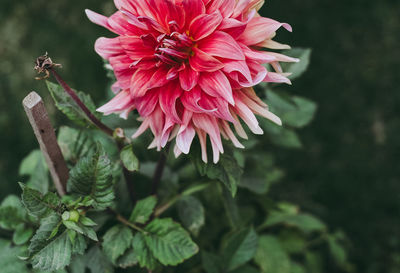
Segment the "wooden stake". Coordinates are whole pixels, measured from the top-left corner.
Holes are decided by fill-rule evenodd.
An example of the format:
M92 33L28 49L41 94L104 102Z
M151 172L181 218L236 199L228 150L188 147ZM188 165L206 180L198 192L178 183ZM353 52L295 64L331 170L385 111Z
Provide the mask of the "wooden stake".
M66 195L66 185L69 175L69 171L58 144L54 129L52 126L43 102L41 97L36 92L32 91L29 95L24 98L23 103L24 108L39 144L41 150L44 155L56 188L60 196Z

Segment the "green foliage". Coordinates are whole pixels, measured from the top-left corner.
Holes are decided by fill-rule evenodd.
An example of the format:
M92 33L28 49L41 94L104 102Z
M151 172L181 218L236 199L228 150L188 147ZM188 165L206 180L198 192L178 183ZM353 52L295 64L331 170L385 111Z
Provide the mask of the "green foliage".
M284 52L282 52L286 55L293 57L298 58L300 61L296 63L283 63L282 66L283 70L288 73L293 73L288 77L293 80L301 76L307 69L309 65L310 61L311 53L311 49L297 48L293 48Z
M133 239L133 233L128 227L120 225L116 225L107 231L103 237L103 241L102 245L104 252L114 264L118 261L116 260L121 257L125 253L127 249L131 247Z
M153 196L150 196L142 200L138 201L132 212L130 217L129 220L134 223L145 224L149 219L157 203L157 199Z
M243 265L252 259L256 253L258 245L258 236L252 228L247 228L231 235L227 240L223 249L223 258L227 271L230 271L239 267Z
M280 244L278 239L273 236L269 235L265 235L260 237L259 242L259 246L257 252L255 256L255 261L260 267L262 273L276 272L283 273L291 273L290 262L289 256L285 252L282 248Z
M196 197L190 196L185 196L179 200L177 205L179 217L182 222L183 226L186 228L196 236L199 234L200 230L205 224L205 215L204 208L202 204Z
M238 162L234 157L226 154L221 155L220 161L216 164L209 163L207 164L203 163L199 154L193 153L192 159L196 167L202 176L206 176L212 179L216 179L222 182L227 188L231 192L232 196L235 196L237 191L237 186L241 178L243 171Z
M49 183L48 168L43 155L40 150L33 150L28 156L24 158L20 166L19 171L19 175L24 176L29 176L29 180L26 183L28 186L39 191L46 194L49 188Z
M54 193L50 192L44 195L43 195L38 191L28 187L20 182L20 186L23 192L21 198L24 205L30 215L41 218L45 217L54 211L58 211L61 204L60 200Z
M69 94L65 92L63 88L59 85L51 82L50 81L46 81L47 86L50 93L54 100L56 107L67 116L70 120L74 122L78 125L84 127L91 126L90 120L87 117L83 111L72 98ZM96 107L93 101L89 95L82 92L76 92L78 96L81 100L91 112L99 117L99 115L96 111Z
M12 246L10 242L6 241L7 240L0 239L0 264L1 272L4 273L29 273L29 271L24 262L20 259L17 257L23 253L24 249L21 247Z
M189 235L179 224L168 218L162 219L155 219L145 227L146 234L144 234L144 239L147 246L150 251L158 261L164 265L176 265L180 263L194 255L198 252L198 247L191 239Z
M121 150L120 157L123 164L127 170L132 171L138 171L139 169L139 163L138 159L134 153L133 150L133 145L130 145L126 146Z
M67 186L68 192L80 196L85 197L89 196L94 201L93 206L97 209L103 209L111 205L115 195L114 195L111 171L111 162L99 144L96 151L92 154L80 159L71 171Z
M134 251L136 254L139 265L142 267L149 268L147 269L152 270L156 268L157 264L158 264L156 259L149 248L146 243L145 236L141 233L136 233L133 240L133 247Z

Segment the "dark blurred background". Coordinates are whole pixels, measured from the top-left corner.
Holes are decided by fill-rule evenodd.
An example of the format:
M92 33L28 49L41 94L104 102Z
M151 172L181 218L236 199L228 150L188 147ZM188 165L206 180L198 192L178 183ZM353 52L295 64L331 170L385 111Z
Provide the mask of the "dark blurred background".
M285 187L285 198L301 205L303 209L318 215L334 229L342 229L350 239L350 258L359 273L400 273L400 170L399 166L400 150L400 111L398 107L400 100L400 1L338 0L289 0L285 1L268 0L261 12L266 16L292 24L294 32L290 34L280 30L277 40L296 46L313 48L311 64L306 74L296 81L289 91L316 101L319 107L315 120L311 125L299 132L304 144L304 150L284 150L280 148L278 164L287 170L285 182L279 187ZM112 0L53 1L41 0L30 1L0 0L0 198L11 192L17 192L18 168L21 159L38 146L25 116L21 103L22 98L34 89L43 96L54 120L58 121L63 117L54 110L43 82L34 81L33 60L47 50L55 61L63 64L62 74L71 86L91 94L98 105L104 97L107 81L100 57L95 54L93 46L96 37L110 34L89 22L84 15L84 8L89 8L109 15L114 9Z

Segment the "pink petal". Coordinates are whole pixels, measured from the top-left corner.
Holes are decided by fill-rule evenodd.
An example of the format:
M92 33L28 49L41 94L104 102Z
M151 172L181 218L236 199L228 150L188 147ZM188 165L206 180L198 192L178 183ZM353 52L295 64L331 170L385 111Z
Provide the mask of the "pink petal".
M214 97L219 97L223 98L231 104L234 105L235 103L233 99L232 90L229 81L223 72L218 70L212 73L208 73L206 72L201 74L199 80L199 84L202 90L208 94Z
M228 34L221 31L216 31L205 39L198 43L199 49L210 55L230 59L241 60L245 60L245 57L240 47L232 37Z
M132 36L119 36L119 40L122 47L128 56L133 60L139 60L145 58L152 58L154 55L154 48L148 47L145 46L142 39L138 37Z
M215 31L215 30L219 25L222 21L223 18L219 12L216 12L212 14L202 14L196 17L191 23L189 27L189 32L191 37L196 41L200 40L206 37Z
M291 26L285 23L281 23L272 19L261 17L254 17L248 24L243 34L239 37L239 41L240 41L247 45L254 45L260 43L268 38L271 38L277 29L278 29L282 26L291 32Z
M138 111L140 115L146 117L150 115L158 104L160 91L159 89L154 89L150 90L143 96L135 99L135 104Z
M247 25L247 23L231 18L224 18L218 29L221 30L222 30L230 35L234 38L236 39L238 37L243 33Z
M130 96L128 91L122 91L119 93L111 100L106 104L97 109L98 112L102 112L106 115L108 115L115 112L119 112L125 109L130 108L133 104L133 102Z
M114 31L113 30L108 23L108 17L105 16L92 11L88 9L85 9L85 12L90 21L96 24L106 28L110 30L110 31Z
M133 75L131 79L130 85L130 89L132 97L136 98L142 96L147 92L149 83L155 71L153 70L142 70L138 69Z
M283 74L282 73L268 72L264 79L263 78L263 82L268 82L281 83L285 83L289 85L291 85L291 81Z
M208 54L195 47L193 49L194 56L189 57L189 63L192 69L199 72L211 72L216 71L220 69L224 66L224 64L215 58Z
M95 45L95 50L101 57L105 59L109 59L110 57L118 55L123 54L123 50L119 41L119 37L113 38L107 38L101 37L96 40Z
M163 86L169 82L169 81L167 78L168 69L167 67L163 67L156 70L148 83L148 87L147 88L151 89Z
M181 96L182 90L176 83L172 83L162 88L163 89L160 93L159 102L162 110L165 114L167 116L171 118L172 118L175 123L180 123L182 122L177 112L176 105L176 100Z
M186 21L190 22L196 17L201 14L204 14L205 12L205 6L202 0L183 0L182 4L184 8L186 17Z
M184 92L180 99L184 107L184 108L196 113L210 113L218 110L218 109L214 107L208 108L203 108L203 107L199 105L199 102L204 95L200 88L197 86L188 92Z
M186 66L185 69L179 72L179 76L180 84L183 90L188 91L189 91L194 88L197 84L199 76L199 72L198 72L194 70L189 66Z

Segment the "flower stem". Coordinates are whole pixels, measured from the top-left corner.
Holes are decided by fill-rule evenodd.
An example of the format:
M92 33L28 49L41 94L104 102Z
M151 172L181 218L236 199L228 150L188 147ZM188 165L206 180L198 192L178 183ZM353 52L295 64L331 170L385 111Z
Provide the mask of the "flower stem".
M54 69L50 69L50 71L56 80L71 97L77 104L82 110L94 125L96 126L105 133L110 136L113 137L113 130L99 120L86 106L81 100L78 96L64 81L60 76Z
M125 137L122 138L114 137L114 130L113 130L99 120L86 106L79 97L74 90L71 89L68 85L62 78L54 69L55 68L50 68L49 70L56 80L68 94L77 104L82 110L93 124L106 134L110 136L116 140L119 151L123 149L125 140L127 141ZM132 180L132 176L130 172L123 166L123 175L124 175L131 201L134 203L136 202L134 187Z
M164 151L160 153L160 156L153 176L152 187L151 195L155 195L157 192L157 190L161 180L163 172L165 168L166 163L168 154L170 148L170 144L169 142L166 146Z

